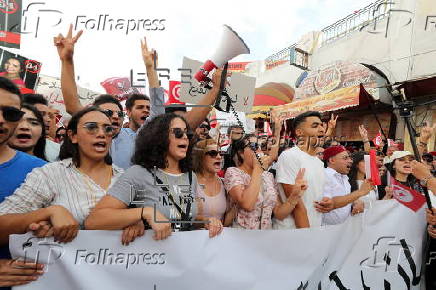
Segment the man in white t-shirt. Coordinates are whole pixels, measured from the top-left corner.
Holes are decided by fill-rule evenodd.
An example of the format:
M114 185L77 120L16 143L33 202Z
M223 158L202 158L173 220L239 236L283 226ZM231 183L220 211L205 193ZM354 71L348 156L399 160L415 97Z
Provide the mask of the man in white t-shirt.
M323 187L325 178L323 162L316 156L315 149L324 137L325 133L320 113L313 111L309 111L299 115L293 120L293 127L294 133L297 139L297 146L283 152L280 156L277 163L277 181L282 188L287 197L293 193L293 188L295 184L295 179L299 170L305 167L305 174L304 178L307 182L307 188L297 205L292 213L292 218L286 219L282 222L276 222L275 228L281 229L288 228L299 228L316 227L321 226L322 220L322 213L317 211L314 205L315 201L320 201L319 205L329 207L322 200Z
M328 148L324 152L324 159L327 163L328 168L325 168L325 172L326 180L324 186L323 194L324 198L332 201L330 208L320 208L320 211L324 212L323 217L323 225L331 225L340 224L346 221L347 218L351 216L352 208L352 203L359 199L359 198L368 194L374 188L369 180L365 180L359 190L351 192L351 186L349 182L348 174L352 164L352 160L347 150L342 146L333 146Z

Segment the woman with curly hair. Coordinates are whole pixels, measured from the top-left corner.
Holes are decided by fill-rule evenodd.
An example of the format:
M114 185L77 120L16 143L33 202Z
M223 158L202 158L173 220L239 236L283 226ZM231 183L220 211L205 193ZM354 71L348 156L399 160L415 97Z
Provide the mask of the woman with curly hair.
M22 109L25 113L23 117L20 121L14 132L14 135L10 138L8 142L9 146L15 149L37 157L46 161L45 152L46 139L44 125L43 116L33 105L23 104Z
M187 230L191 229L183 226L191 223L179 223L195 220L197 216L197 205L194 198L198 185L196 175L191 172L191 152L190 139L192 135L188 124L184 118L173 113L160 115L145 125L140 131L136 140L135 152L132 161L134 163L110 189L107 195L102 199L88 218L85 223L87 229L110 230L119 230L131 225L137 225L137 229L132 231L129 235L129 240L144 233L144 228L140 222L146 222L154 231L154 240L162 240L171 235L173 228L177 230ZM222 223L215 218L209 218L206 226L211 237L220 233L222 229ZM166 223L160 223L155 221L169 221ZM131 208L136 205L140 208Z

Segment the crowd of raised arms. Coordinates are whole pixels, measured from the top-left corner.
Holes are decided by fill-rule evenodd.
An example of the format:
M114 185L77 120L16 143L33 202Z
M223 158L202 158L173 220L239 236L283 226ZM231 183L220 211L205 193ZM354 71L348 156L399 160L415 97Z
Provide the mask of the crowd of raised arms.
M425 152L428 141L434 137L435 128L428 125L422 128L418 146L424 161L418 163L412 153L399 150L397 145L376 147L382 185L375 186L365 175L365 155L372 148L366 128L359 126L363 148L346 148L339 142L333 140L335 128L337 117L323 123L321 113L313 111L304 112L292 120L292 135L295 144L290 144L279 120L274 121L273 136L247 134L239 124L229 127L227 145L221 142L219 127L212 128L207 117L219 92L222 71L218 68L211 78L212 87L195 108L164 107L164 89L160 87L153 61L154 51L149 50L145 38L141 43L141 50L149 85L149 94L133 94L128 97L124 109L117 98L111 95L99 95L91 106L83 107L79 100L75 81L73 52L82 32L74 36L71 27L66 37L60 34L54 39L61 65L61 84L66 110L72 117L64 127L56 129L46 100L43 95L34 94L22 95L16 85L7 78L0 78L0 286L7 287L29 283L43 274L43 265L22 261L12 260L8 248L9 235L30 232L39 237L53 236L56 242L67 243L75 239L79 230L121 230L120 243L126 246L148 230L156 241L166 239L175 231L207 230L210 238L220 235L224 227L265 230L310 228L343 223L353 215L361 214L380 200L391 199L393 194L386 177L388 173L397 181L412 188L424 183L431 195L436 192L435 163L431 154ZM428 235L436 239L436 216L427 208Z

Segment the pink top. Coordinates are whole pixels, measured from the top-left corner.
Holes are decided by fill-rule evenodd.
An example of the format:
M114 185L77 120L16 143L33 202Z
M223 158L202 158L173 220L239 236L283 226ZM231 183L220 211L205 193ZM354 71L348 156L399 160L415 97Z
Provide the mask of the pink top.
M277 201L278 193L278 187L271 172L263 172L262 177L262 183L263 193L259 193L255 208L253 211L247 211L239 208L235 222L238 224L235 226L240 226L246 229L272 229L272 213ZM224 182L226 189L228 192L235 186L240 185L244 185L244 188L249 185L251 178L247 173L235 167L232 167L227 169ZM231 201L232 204L235 204L235 201Z
M210 196L206 195L203 189L203 185L198 186L197 194L199 198L203 198L205 199L200 201L199 207L202 207L202 215L207 218L214 217L222 221L227 208L227 204L225 191L224 186L221 181L221 185L220 192L215 196Z

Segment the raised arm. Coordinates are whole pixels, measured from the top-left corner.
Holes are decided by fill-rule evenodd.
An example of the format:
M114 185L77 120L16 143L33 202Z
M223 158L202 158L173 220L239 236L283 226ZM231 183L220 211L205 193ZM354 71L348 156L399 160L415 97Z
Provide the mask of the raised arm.
M61 88L66 109L67 112L71 115L83 109L83 107L79 100L77 90L77 86L75 81L74 64L73 57L75 44L82 34L83 32L81 29L73 38L72 33L72 24L70 24L69 30L66 37L61 34L54 38L54 45L56 46L61 62Z
M213 86L203 98L199 102L197 105L201 105L204 107L193 107L192 110L186 113L185 117L191 128L194 129L198 127L208 115L211 109L214 104L218 94L221 80L222 70L218 68L214 73L212 79Z
M364 150L365 152L369 152L370 150L370 142L368 138L368 133L364 125L359 125L359 132L361 137L364 144Z
M280 135L282 127L282 123L281 123L279 118L275 118L274 121L274 134L275 144L272 145L270 152L270 154L269 154L272 159L272 160L276 161L278 157L279 148L280 142Z
M427 151L427 147L428 143L434 135L434 133L436 130L436 124L435 124L432 126L431 126L426 122L424 126L421 130L419 139L417 140L419 141L417 145L418 145L418 150L421 156Z

